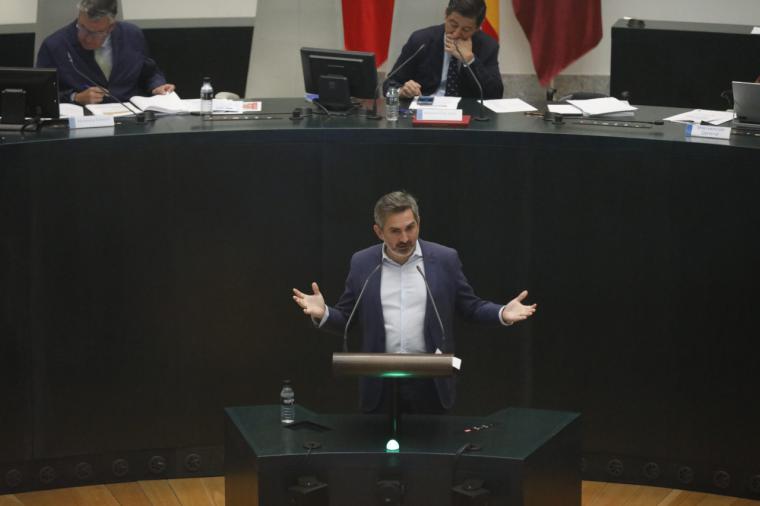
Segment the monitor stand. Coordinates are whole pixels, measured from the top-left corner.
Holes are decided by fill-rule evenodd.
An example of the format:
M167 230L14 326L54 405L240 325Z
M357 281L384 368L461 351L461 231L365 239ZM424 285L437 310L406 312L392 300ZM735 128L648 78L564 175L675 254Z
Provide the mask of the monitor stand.
M319 99L314 101L329 112L345 112L355 108L351 100L348 80L345 76L335 75L322 75L319 79Z

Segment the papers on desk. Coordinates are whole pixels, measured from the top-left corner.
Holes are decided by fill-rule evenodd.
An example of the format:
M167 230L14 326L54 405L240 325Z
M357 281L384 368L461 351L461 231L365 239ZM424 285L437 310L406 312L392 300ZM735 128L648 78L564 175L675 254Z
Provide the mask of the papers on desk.
M637 110L637 108L630 105L627 101L623 101L613 97L600 98L584 100L568 100L567 102L581 111L584 116L609 115L617 113L629 113Z
M423 105L418 103L418 97L414 98L409 107L409 109L457 109L460 101L462 97L442 96L435 96L432 104L428 105L427 104Z
M262 108L262 101L244 101L224 99L213 99L212 108L214 114L239 114L261 112ZM182 102L186 110L190 112L200 112L200 99L184 99Z
M691 124L702 124L719 125L734 119L734 113L730 111L721 111L697 109L666 118L663 120L673 122Z
M60 118L80 117L84 117L84 108L76 104L68 103L59 103L59 114Z
M176 92L163 95L154 95L149 97L137 96L131 98L129 102L121 104L116 103L92 104L85 106L93 115L105 115L114 117L135 114L146 111L151 111L166 114L187 114L200 112L200 99L181 99ZM259 112L262 108L262 101L240 101L225 99L213 99L213 113L242 114L248 112Z
M751 34L760 35L760 27L756 26L752 28L751 33Z
M574 106L567 104L549 104L547 105L549 112L566 116L580 116L583 114L582 111Z
M509 98L505 99L496 99L484 100L483 104L492 111L498 113L530 112L538 110L536 108L518 98Z
M141 111L135 106L127 102L124 103L112 103L90 104L86 105L85 108L94 115L98 115L116 117L133 115Z
M180 114L189 112L183 104L183 102L175 92L162 95L154 95L149 97L137 96L131 98L130 102L136 106L141 111L150 111L171 114Z

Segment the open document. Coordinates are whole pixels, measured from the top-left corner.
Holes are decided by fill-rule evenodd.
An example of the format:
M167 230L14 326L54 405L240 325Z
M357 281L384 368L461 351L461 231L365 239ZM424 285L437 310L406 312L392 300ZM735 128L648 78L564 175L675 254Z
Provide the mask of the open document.
M118 103L90 104L84 107L94 115L104 115L116 117L140 113L146 111L151 111L164 114L187 114L200 112L200 99L182 99L174 92L164 95L154 95L149 97L137 96L131 98L129 102ZM214 114L239 114L260 112L262 108L262 101L247 101L223 99L213 99L212 110Z
M726 111L706 110L696 109L672 116L664 119L666 121L691 124L701 124L720 125L733 119L734 115L733 111Z
M501 99L494 99L484 100L483 103L487 108L494 112L499 113L528 112L536 111L537 109L519 98L503 98Z
M636 112L637 108L632 106L627 102L613 97L604 97L595 99L581 100L567 100L568 104L572 105L581 111L584 116L607 115L618 113Z

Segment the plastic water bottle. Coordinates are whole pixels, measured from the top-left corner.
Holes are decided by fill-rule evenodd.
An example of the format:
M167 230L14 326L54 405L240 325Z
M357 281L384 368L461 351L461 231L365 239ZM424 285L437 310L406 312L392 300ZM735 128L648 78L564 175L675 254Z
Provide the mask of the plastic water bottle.
M386 93L385 109L386 113L386 121L397 121L399 112L399 89L391 86L388 89Z
M207 115L212 114L213 110L213 99L214 91L212 86L210 77L204 77L202 86L200 90L200 113L203 115Z
M284 380L280 395L281 401L281 407L280 411L281 417L281 423L284 425L292 424L295 420L295 397L293 388L292 388L290 380Z

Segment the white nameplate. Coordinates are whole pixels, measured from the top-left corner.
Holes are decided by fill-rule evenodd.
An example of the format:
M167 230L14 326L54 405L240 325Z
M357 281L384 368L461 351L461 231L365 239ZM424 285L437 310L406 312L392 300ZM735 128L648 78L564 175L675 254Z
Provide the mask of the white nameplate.
M730 138L731 132L731 128L729 127L711 126L705 125L686 125L685 132L686 136L724 139L726 140Z
M436 121L462 121L462 109L418 109L416 115L417 120Z
M69 119L69 129L105 127L114 127L115 124L113 116L96 115L89 116L71 117Z

